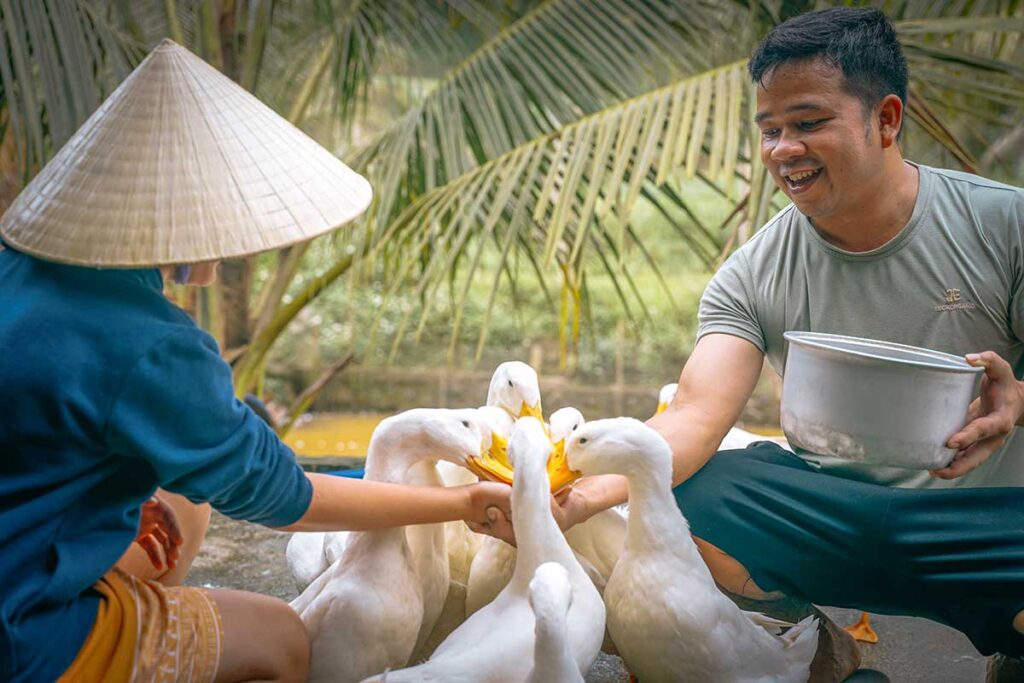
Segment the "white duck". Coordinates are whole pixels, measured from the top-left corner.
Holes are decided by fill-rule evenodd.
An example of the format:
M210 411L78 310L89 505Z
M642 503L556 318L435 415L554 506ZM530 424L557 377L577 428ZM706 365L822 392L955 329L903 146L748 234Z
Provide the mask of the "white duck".
M297 532L290 535L285 554L288 567L297 589L301 593L318 577L326 570L329 565L324 552L324 546L325 532Z
M616 510L602 512L567 532L566 537L574 551L578 560L599 591L603 591L605 582L621 551L625 535L625 518ZM511 579L516 560L516 549L496 539L484 539L480 552L474 557L467 588L466 613L471 614L493 600ZM564 470L564 441L566 436L583 423L583 416L576 408L566 407L552 413L549 429L554 449L548 469L550 473ZM561 481L556 480L551 487L556 490L562 488Z
M351 533L341 557L292 603L308 629L312 646L310 680L357 681L384 668L406 666L419 640L429 633L441 609L448 586L448 562L443 546L443 524L410 527L403 527ZM438 474L435 465L439 457L462 465L489 445L488 435L481 430L474 410L416 409L384 419L374 432L367 453L366 478L380 482L427 483Z
M492 375L487 394L486 405L502 408L514 418L532 416L542 420L541 398L537 373L530 365L519 361L509 361L499 364Z
M671 383L660 387L658 403L655 414L660 414L666 410L673 400L678 388L678 383Z
M627 666L645 683L696 681L703 683L794 683L806 681L817 644L817 620L809 616L780 637L773 634L780 622L740 609L717 588L690 535L687 522L679 510L671 490L671 449L661 436L641 422L629 417L590 422L573 434L566 448L568 466L584 475L618 473L629 479L630 509L626 546L605 588L604 597L608 611L608 629Z
M488 390L486 407L479 409L492 424L494 433L507 440L511 433L513 421L524 415L542 419L541 397L537 373L530 365L519 361L509 361L500 364L493 373ZM487 537L481 539L480 545L471 562L466 587L466 615L470 615L493 600L507 584L512 575L516 561L515 548L497 538ZM482 475L511 483L511 467L500 440L495 438L491 454L494 460Z
M535 616L535 631L534 665L525 683L584 683L583 677L574 659L569 646L567 616L572 603L572 588L566 568L556 562L546 562L537 568L529 585L529 602Z
M519 549L513 579L493 602L471 616L439 646L432 657L421 665L373 677L366 682L404 683L414 681L421 683L523 683L533 670L535 643L535 618L529 602L529 583L538 567L545 562L555 561L567 570L573 596L566 620L570 655L580 671L587 671L597 657L604 630L604 606L597 591L576 560L551 514L550 489L546 467L552 446L542 424L534 418L525 418L517 422L509 444L509 454L516 471L512 495L513 524L517 528L531 531L519 537Z
M621 554L625 540L627 524L625 515L617 509L613 508L597 513L584 522L576 525L565 532L566 539L575 552L588 560L601 577L599 588L606 582ZM564 459L565 442L571 435L585 424L584 416L574 407L566 407L552 413L550 420L550 431L556 454Z
M508 544L489 536L473 533L464 522L450 522L445 524L445 538L449 567L449 582L447 594L440 615L426 639L418 644L411 661L419 661L428 657L441 642L465 620L469 578L472 563L485 543L492 543L497 547L488 556L504 556L503 547L512 548ZM475 410L482 430L490 434L490 443L483 467L489 471L509 472L506 451L514 420L506 411L497 407L482 407ZM439 461L436 467L446 487L475 482L478 477L469 471L445 461ZM514 563L514 553L509 568L509 577ZM478 571L478 579L488 573ZM494 593L491 598L499 592L502 585Z

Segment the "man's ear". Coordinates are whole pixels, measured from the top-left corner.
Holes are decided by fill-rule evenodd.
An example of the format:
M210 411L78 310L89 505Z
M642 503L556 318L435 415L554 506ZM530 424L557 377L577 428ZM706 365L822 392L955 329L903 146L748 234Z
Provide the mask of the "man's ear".
M896 142L903 123L904 105L896 94L888 94L876 108L877 113L876 119L883 149L888 148Z

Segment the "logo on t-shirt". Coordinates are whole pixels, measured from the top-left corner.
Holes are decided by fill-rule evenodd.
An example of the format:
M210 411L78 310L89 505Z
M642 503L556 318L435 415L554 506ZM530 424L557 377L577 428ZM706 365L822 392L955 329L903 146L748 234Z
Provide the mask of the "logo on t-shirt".
M944 298L944 303L935 305L935 310L940 312L945 311L972 310L977 307L974 303L961 300L961 290L957 288L945 289Z

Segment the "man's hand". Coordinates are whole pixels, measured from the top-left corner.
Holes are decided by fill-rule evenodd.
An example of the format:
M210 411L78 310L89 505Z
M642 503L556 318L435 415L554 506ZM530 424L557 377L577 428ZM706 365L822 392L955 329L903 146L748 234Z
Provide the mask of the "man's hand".
M511 487L503 483L489 482L482 482L469 486L470 500L470 513L466 520L467 524L472 531L493 536L509 543L515 546L515 538L511 520Z
M135 540L143 549L156 569L163 569L165 558L168 569L173 569L179 557L183 540L176 516L172 508L154 495L141 508L140 528Z
M1017 381L1009 364L996 353L988 351L978 354L968 354L965 358L969 364L985 369L979 397L970 405L967 425L948 440L947 447L957 449L956 454L950 464L944 468L930 471L932 475L944 479L954 479L978 467L996 450L1002 445L1024 412L1024 384Z
M591 514L585 491L585 480L579 480L576 485L571 485L564 488L552 497L552 513L560 529L564 532L589 518Z

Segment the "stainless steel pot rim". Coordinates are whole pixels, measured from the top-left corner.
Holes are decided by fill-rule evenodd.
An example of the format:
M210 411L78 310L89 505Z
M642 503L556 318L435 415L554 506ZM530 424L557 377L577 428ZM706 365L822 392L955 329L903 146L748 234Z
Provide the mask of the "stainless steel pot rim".
M879 340L832 334L801 331L786 331L783 336L788 342L800 345L847 355L878 360L886 362L946 372L975 374L983 372L983 368L971 366L962 357L929 349ZM872 351L871 349L898 351L919 356L921 360L915 359L897 358ZM857 349L835 346L834 342L857 345L865 348Z

